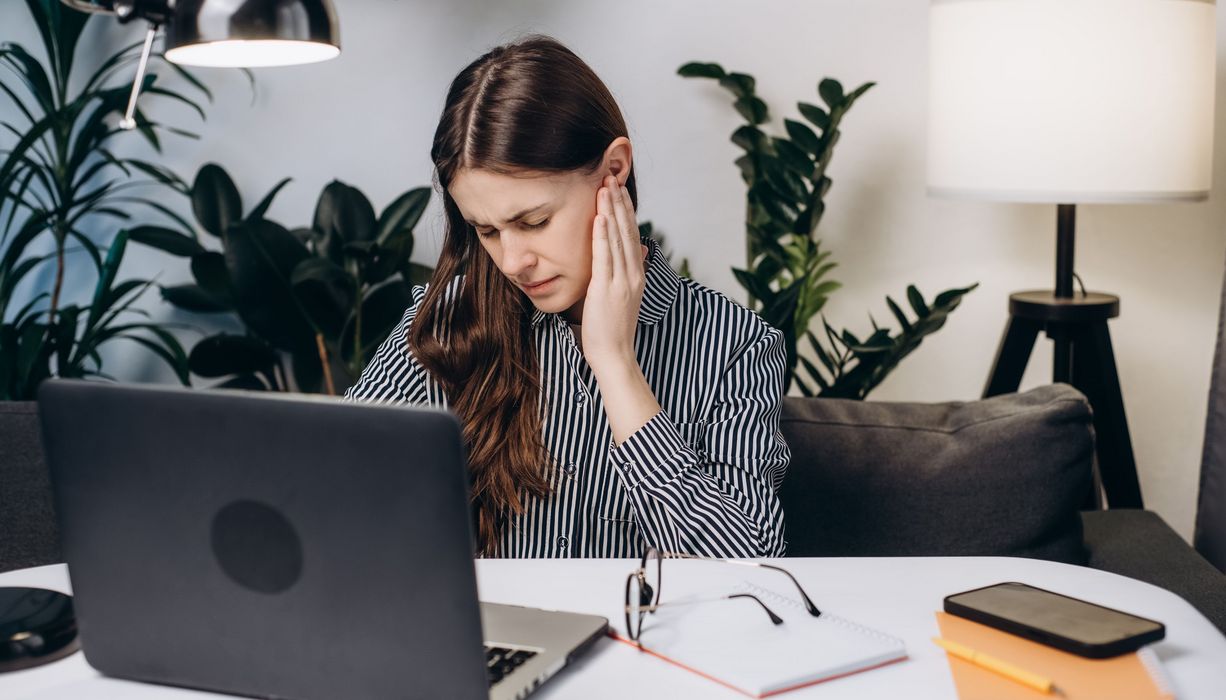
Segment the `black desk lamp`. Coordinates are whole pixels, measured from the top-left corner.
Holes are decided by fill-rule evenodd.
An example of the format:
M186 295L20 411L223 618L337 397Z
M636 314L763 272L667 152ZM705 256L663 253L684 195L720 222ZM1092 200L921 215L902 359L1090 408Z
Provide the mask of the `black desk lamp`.
M317 62L337 57L340 52L337 20L331 0L63 0L64 4L78 10L116 15L123 24L138 19L147 21L149 25L127 112L119 126L126 129L135 128L134 109L155 35L160 26L166 26L165 55L168 60L185 65L217 67L267 67Z
M1054 341L1053 381L1071 383L1086 395L1094 409L1098 475L1109 506L1142 508L1143 504L1107 322L1119 314L1118 296L1074 290L1075 204L1159 202L1206 199L1210 187L1215 79L1215 4L1201 0L932 0L929 16L930 48L928 191L933 196L1057 204L1057 245L1055 290L1017 292L1010 297L1008 322L983 396L1017 391L1039 330Z

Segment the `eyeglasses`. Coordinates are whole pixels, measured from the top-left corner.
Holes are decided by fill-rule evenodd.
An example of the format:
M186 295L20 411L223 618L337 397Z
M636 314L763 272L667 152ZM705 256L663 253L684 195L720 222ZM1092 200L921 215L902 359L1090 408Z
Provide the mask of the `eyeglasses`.
M763 609L774 625L782 624L783 620L758 597L749 593L737 593L717 598L694 601L678 601L671 603L660 603L662 579L662 561L666 558L677 558L690 559L766 569L782 573L794 584L807 611L814 617L819 617L821 613L792 574L782 567L750 561L706 557L677 553L665 553L649 546L645 551L640 566L628 576L625 591L626 630L631 641L639 643L644 619L662 606L743 598L751 599Z

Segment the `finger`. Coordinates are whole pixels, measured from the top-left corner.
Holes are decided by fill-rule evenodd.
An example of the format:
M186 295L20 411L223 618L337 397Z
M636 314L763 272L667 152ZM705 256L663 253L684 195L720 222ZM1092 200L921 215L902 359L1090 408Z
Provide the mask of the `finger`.
M641 249L639 243L637 224L630 206L628 191L615 183L612 198L613 209L622 243L622 252L628 272L638 271L642 266Z
M603 217L605 224L610 260L610 279L615 281L627 278L627 272L623 248L624 244L614 216L610 214Z
M603 215L597 214L593 221L592 244L592 279L607 282L611 277L611 261L610 250L607 238L607 226L603 219Z

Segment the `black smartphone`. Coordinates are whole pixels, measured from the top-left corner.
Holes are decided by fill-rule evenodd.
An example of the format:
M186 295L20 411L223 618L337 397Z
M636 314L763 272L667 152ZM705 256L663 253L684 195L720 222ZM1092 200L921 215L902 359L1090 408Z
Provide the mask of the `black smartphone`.
M1106 658L1133 651L1144 645L1165 638L1165 628L1162 623L1016 582L1007 582L947 596L944 600L944 610L949 613L1087 658Z

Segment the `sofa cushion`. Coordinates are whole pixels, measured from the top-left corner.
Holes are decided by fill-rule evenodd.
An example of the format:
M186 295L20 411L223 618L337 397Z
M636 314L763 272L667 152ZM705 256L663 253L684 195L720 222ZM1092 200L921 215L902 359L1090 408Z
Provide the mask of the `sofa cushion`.
M1222 631L1226 634L1226 576L1198 553L1155 513L1142 510L1115 509L1082 513L1084 536L1089 555L1088 566L1141 580L1159 586L1179 595L1193 605Z
M36 402L0 402L0 571L55 563L61 560L58 542L58 530L54 513L49 475L43 452Z
M1087 496L1092 477L1093 437L1090 408L1084 396L1069 385L1058 384L978 401L925 404L785 397L781 427L793 454L780 494L785 514L788 556L1006 555L1032 557L1079 564L1086 562L1079 508Z

